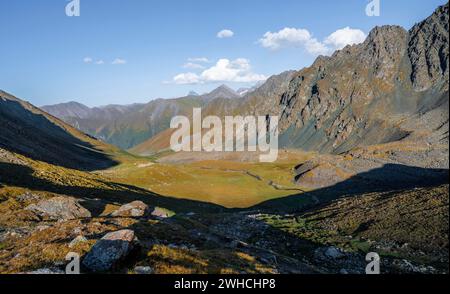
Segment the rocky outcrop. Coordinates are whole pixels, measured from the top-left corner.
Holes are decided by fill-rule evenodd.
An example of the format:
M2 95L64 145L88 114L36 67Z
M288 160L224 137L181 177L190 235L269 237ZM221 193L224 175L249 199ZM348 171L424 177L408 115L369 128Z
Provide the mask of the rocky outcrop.
M128 204L122 206L117 210L111 213L111 216L116 217L142 217L148 214L149 212L149 208L146 204L141 201L135 201Z
M172 216L173 214L174 213L166 209L158 207L156 207L152 209L151 215L160 218L168 218Z
M82 243L84 243L88 241L85 237L80 235L81 236L78 236L70 242L68 246L70 247L68 248L73 248Z
M409 32L410 36L408 53L412 66L412 72L411 77L415 90L420 91L426 90L438 83L443 89L448 91L449 65L449 5L447 4L438 8L434 14L424 21L414 26Z
M134 268L134 271L136 274L143 275L153 274L154 272L154 271L151 267L147 266L138 266Z
M48 200L42 200L36 204L32 204L26 207L26 210L32 211L39 216L43 218L47 218L55 220L70 220L82 218L90 218L91 214L88 210L81 206L77 200L73 198L69 197L62 197L55 197Z
M113 269L118 264L126 258L135 247L137 242L134 231L130 230L123 230L119 231L113 232L107 234L95 244L91 250L86 256L83 261L83 265L89 270L93 272L106 272Z
M431 17L416 26L409 32L398 26L385 26L373 28L364 43L347 47L334 53L331 57L319 57L311 67L303 69L294 75L287 90L282 95L280 102L281 111L280 126L280 145L324 152L343 153L355 147L385 143L400 140L406 137L413 131L403 128L401 122L406 118L414 116L441 106L448 95L448 87L444 86L448 81L448 4L438 9Z

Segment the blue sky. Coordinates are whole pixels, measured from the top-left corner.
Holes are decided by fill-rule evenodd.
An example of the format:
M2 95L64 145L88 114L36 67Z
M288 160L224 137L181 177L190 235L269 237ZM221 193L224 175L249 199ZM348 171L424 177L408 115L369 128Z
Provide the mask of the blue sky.
M381 0L381 16L369 18L364 11L369 0L332 0L312 1L290 0L126 0L81 0L81 15L77 17L67 17L64 9L69 0L0 0L0 35L2 39L0 50L0 88L38 106L75 100L90 106L144 102L157 98L166 98L183 96L191 90L204 93L223 83L235 88L248 86L265 77L290 69L298 69L310 65L319 53L337 48L341 39L361 38L361 32L367 34L375 25L396 24L409 29L413 24L429 16L444 0ZM223 33L227 37L219 38L218 33L225 29L232 31Z

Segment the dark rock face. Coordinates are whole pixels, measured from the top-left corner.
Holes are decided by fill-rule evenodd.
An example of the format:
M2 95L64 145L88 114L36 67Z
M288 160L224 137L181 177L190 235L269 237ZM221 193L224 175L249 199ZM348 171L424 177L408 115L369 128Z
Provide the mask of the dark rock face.
M409 32L410 36L408 52L411 62L413 71L411 77L415 90L420 91L426 90L436 83L445 83L441 86L448 91L449 63L449 8L448 4L438 8L434 14L424 21L414 26Z
M88 253L83 261L84 266L91 271L96 272L105 272L110 270L121 261L123 261L135 246L135 235L133 230L122 230L107 234L95 244L89 253Z
M48 218L58 220L70 220L82 218L90 218L91 214L88 210L81 206L76 199L68 197L57 197L47 200L43 200L35 204L30 205L25 209L32 211L38 215L44 218Z
M15 159L11 153L16 153L37 160L74 169L85 170L96 170L113 166L117 163L102 151L110 147L82 133L30 104L7 93L0 91L0 158L6 158L7 162L21 164L21 160Z
M441 105L449 86L444 86L448 81L448 3L423 22L417 25L409 32L398 26L384 26L373 29L364 43L352 46L348 46L329 57L319 57L311 67L303 69L294 75L287 90L280 99L281 115L280 122L281 146L293 147L324 152L341 153L356 147L397 141L409 135L412 131L401 127L401 119L421 113L423 105L427 105L429 110Z

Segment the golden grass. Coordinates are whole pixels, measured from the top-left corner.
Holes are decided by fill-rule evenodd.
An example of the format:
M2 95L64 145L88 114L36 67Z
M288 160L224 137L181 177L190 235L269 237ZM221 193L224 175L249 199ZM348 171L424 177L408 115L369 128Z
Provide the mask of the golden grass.
M135 164L125 164L111 170L104 174L114 181L147 189L159 194L179 198L195 200L217 204L229 208L246 208L271 199L297 194L302 191L293 181L294 176L293 169L299 162L295 160L272 163L257 163L216 160L179 164L168 164L158 163L148 166L142 164L140 168Z
M177 248L172 248L162 245L155 245L147 254L147 260L140 264L150 265L154 269L156 274L171 274L175 273L180 274L240 274L245 268L245 272L251 274L256 273L268 274L273 273L273 269L260 264L254 257L242 252L223 249L213 250L204 250L200 251Z

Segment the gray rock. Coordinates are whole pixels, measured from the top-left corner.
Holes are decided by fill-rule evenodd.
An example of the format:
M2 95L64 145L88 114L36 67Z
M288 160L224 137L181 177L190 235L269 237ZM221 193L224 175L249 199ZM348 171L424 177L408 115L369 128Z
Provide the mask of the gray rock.
M345 255L341 250L335 247L328 247L325 252L324 255L330 258L336 259L343 258Z
M25 193L20 195L16 197L16 200L21 202L37 200L39 199L39 196L29 192L25 192Z
M148 266L138 266L134 268L134 272L137 274L144 275L154 274L152 273L154 272L152 268Z
M156 217L163 218L167 218L171 217L171 215L169 211L165 209L159 207L155 207L151 213L151 215Z
M41 268L43 269L38 269L34 271L27 272L24 274L41 275L50 275L61 274L65 274L65 272L59 269L55 268Z
M134 231L130 230L123 230L119 231L113 232L107 234L95 244L89 253L88 253L83 261L84 266L91 271L96 272L105 272L114 269L115 266L126 258L135 246L136 240Z
M116 217L141 217L146 215L149 211L149 209L147 205L141 201L134 201L130 203L122 206L117 210L112 213L111 216Z
M69 248L72 248L81 243L87 242L88 241L85 237L80 235L81 236L78 236L69 243Z
M345 275L349 274L347 270L345 269L341 269L339 273L342 275Z
M46 230L50 228L50 226L48 225L38 225L35 229L35 231L37 231L41 232Z
M91 218L91 213L86 209L79 204L78 200L70 197L60 197L55 197L48 200L43 200L35 204L30 205L25 209L33 212L41 217L47 218L55 220L70 220L82 218Z

